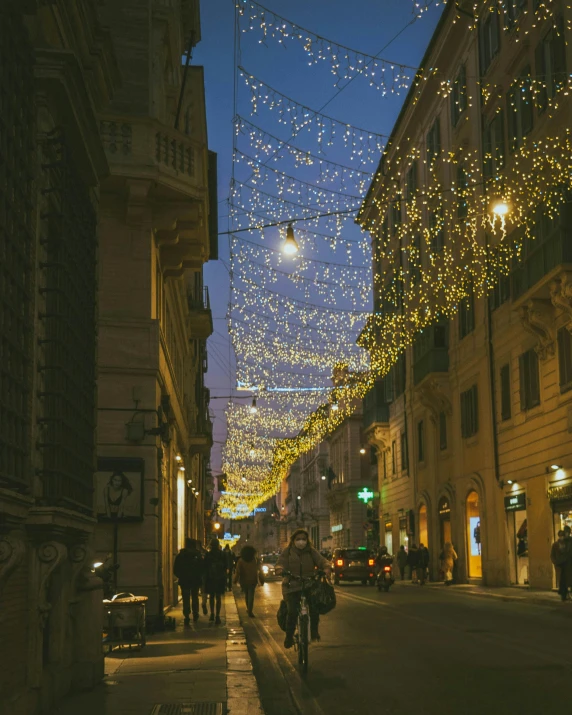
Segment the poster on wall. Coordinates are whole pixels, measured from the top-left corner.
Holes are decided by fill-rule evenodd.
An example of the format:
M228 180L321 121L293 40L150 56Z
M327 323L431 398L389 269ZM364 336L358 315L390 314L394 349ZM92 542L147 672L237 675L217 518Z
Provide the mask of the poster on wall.
M481 556L481 534L480 517L470 517L470 532L471 556Z
M99 457L97 461L97 470L95 478L95 486L96 496L95 500L97 517L99 521L135 521L143 519L143 494L144 460L140 458Z

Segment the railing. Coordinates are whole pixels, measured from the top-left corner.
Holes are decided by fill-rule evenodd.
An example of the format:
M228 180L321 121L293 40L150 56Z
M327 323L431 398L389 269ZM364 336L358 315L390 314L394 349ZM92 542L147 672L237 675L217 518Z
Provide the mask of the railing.
M195 291L189 291L188 296L188 305L190 310L210 310L210 300L208 288L207 286L204 286L201 292Z
M378 381L370 391L365 396L363 402L363 425L364 429L368 429L374 423L389 423L389 402L387 401L385 381Z
M512 293L513 299L518 298L530 289L555 267L563 263L572 263L572 230L558 227L543 243L538 240L530 243L530 249L526 257L519 266L515 268L512 274Z
M413 369L414 373L414 381L416 385L423 380L429 374L437 372L448 372L449 366L449 354L447 348L433 348L428 352L421 356L415 361Z

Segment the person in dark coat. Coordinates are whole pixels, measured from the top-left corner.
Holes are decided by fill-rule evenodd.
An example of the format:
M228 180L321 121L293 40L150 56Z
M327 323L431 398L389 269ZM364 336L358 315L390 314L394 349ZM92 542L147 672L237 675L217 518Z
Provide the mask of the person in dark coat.
M225 556L227 569L227 587L229 591L232 591L233 573L235 566L235 561L234 556L231 550L229 545L227 544L224 549L223 552Z
M559 530L557 536L557 540L553 543L550 554L550 558L555 568L558 586L558 592L562 601L566 601L568 597L568 590L572 583L572 546L569 538L566 538L565 530Z
M418 552L418 561L417 572L419 580L421 586L425 584L425 582L430 561L430 557L428 549L420 542Z
M331 569L331 565L312 545L307 531L303 529L297 529L292 535L289 545L282 553L277 561L276 568L277 573L287 570L296 576L308 578L317 570L323 571L329 576ZM287 603L288 611L286 630L286 635L284 643L285 648L291 648L294 644L293 638L296 627L298 608L300 603L302 586L300 580L284 577L282 585L282 594ZM319 623L319 613L309 600L311 640L320 640L318 629Z
M419 558L418 550L416 544L412 544L409 550L408 555L408 564L410 568L412 583L417 583L418 577L417 571Z
M256 588L259 583L259 563L256 557L256 550L253 546L245 545L242 549L236 567L234 578L234 582L239 584L244 594L248 615L254 619L253 607Z
M205 585L206 591L209 597L210 609L210 621L214 621L217 625L221 623L220 615L222 595L225 593L227 580L226 558L220 546L219 540L215 538L211 542L210 549L206 556L204 561L205 569ZM215 615L215 606L216 608L216 618Z
M178 580L183 604L184 625L190 624L191 602L192 600L192 609L193 619L196 623L199 617L199 590L202 584L204 569L203 557L198 549L198 542L194 539L188 538L185 542L185 548L181 549L174 562L174 573Z
M405 549L404 545L401 545L396 557L398 566L399 567L400 575L402 581L404 580L405 572L405 568L408 563L408 555Z

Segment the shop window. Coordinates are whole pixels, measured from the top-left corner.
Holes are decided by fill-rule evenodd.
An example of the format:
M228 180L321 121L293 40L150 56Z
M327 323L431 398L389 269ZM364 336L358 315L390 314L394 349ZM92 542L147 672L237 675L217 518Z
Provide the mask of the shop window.
M408 461L408 446L407 431L405 430L401 432L401 467L404 472L408 471L409 464Z
M462 339L472 332L475 327L475 320L474 297L472 291L461 303L459 309L459 338Z
M429 548L428 529L428 522L427 509L426 505L422 505L419 509L418 515L419 527L419 543L423 543L427 547Z
M501 366L500 373L501 403L501 420L504 421L511 418L511 400L510 377L510 369L509 364Z
M535 53L535 69L538 86L536 97L537 109L540 115L545 110L548 104L548 100L553 98L567 84L566 61L566 47L564 21L562 16L558 16L555 20L554 26L547 33L537 47Z
M466 520L468 552L468 572L469 578L482 578L482 543L483 531L481 525L479 498L477 492L473 491L467 496L466 505Z
M473 385L470 389L461 394L461 426L463 438L469 438L477 434L479 426L478 419L478 396L477 385Z
M442 451L447 449L447 419L446 414L443 410L439 415L439 442L440 450Z
M561 392L565 392L572 387L572 337L568 329L565 327L558 330L558 348L559 364L560 386Z
M539 366L538 361L538 357L534 349L530 349L519 357L520 387L520 400L521 410L526 411L540 404Z
M451 122L453 127L456 127L461 116L468 107L467 97L466 67L463 63L459 68L457 75L454 80L450 96L451 108Z
M392 474L396 475L396 442L394 439L392 442L392 446L391 450L392 454Z
M385 546L387 547L389 554L393 554L393 541L392 526L392 522L385 522Z
M418 422L417 428L418 427L417 431L418 443L418 461L423 463L425 459L424 448L424 424L423 420Z

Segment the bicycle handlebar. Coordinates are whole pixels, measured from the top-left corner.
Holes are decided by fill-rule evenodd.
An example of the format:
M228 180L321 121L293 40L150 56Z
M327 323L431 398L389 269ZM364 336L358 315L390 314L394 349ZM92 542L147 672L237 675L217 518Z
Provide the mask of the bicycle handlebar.
M326 572L318 569L315 573L310 576L306 577L298 576L287 570L283 569L281 575L298 580L314 580L321 577L326 576Z

